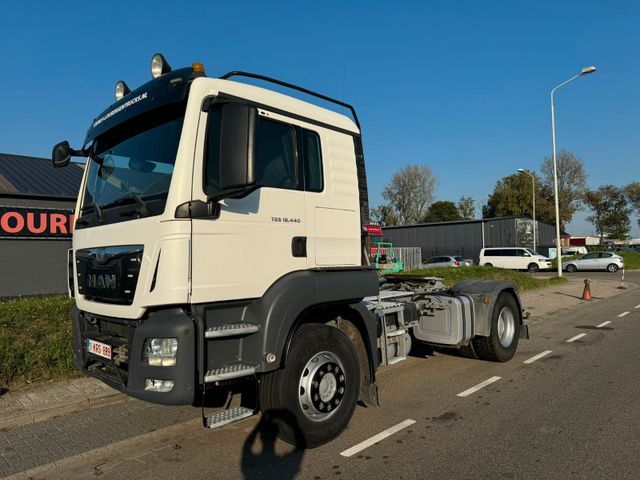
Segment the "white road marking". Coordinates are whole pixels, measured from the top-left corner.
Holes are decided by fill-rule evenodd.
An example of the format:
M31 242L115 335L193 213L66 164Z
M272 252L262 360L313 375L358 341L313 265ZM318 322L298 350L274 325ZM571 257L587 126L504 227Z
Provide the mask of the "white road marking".
M634 307L636 309L640 309L640 304L639 304Z
M362 442L344 451L339 454L345 457L350 457L359 452L384 439L417 422L411 419L408 419Z
M571 343L587 335L586 333L581 333L567 340L566 343Z
M466 390L458 394L456 395L460 397L465 397L501 379L502 378L498 376L494 376L478 384L477 385Z
M596 328L600 328L605 326L613 322L609 321L606 321L596 326Z
M629 314L630 312L628 311L626 311L618 315L619 318L621 318Z
M528 364L530 364L538 360L539 359L544 357L548 355L553 352L551 350L547 350L539 354L524 361L523 363Z

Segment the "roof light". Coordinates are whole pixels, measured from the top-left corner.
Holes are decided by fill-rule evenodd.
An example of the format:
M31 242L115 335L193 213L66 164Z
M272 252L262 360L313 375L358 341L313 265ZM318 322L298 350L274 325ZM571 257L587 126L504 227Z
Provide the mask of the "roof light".
M192 65L192 67L194 71L194 73L201 74L205 74L204 66L202 63L198 62L194 62Z
M115 92L115 97L117 101L121 100L126 95L131 92L130 88L128 86L124 81L121 80L116 83Z
M170 66L162 54L158 53L152 56L151 67L151 72L154 79L162 75L171 71L171 67Z

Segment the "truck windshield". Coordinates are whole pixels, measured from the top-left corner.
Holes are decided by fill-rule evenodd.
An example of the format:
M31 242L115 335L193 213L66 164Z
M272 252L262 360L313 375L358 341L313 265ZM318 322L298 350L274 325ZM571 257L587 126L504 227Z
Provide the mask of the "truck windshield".
M78 228L102 224L114 223L142 217L161 214L164 210L172 175L184 119L185 103L182 103L159 109L129 120L106 132L95 140L92 147L92 154L87 165L88 172L83 201L79 217L76 223Z

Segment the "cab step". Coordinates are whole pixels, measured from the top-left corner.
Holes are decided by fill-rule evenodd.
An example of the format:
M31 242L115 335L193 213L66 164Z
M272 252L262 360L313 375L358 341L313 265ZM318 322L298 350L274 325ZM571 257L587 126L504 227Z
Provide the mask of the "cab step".
M204 377L204 382L209 383L233 379L255 374L256 366L239 363L221 367L207 371Z
M215 338L235 336L252 334L259 330L259 325L243 322L244 323L226 324L212 327L205 330L205 338Z
M230 408L218 413L213 414L205 417L204 422L205 427L212 429L220 427L251 416L254 414L254 410L244 407L236 407L234 408Z

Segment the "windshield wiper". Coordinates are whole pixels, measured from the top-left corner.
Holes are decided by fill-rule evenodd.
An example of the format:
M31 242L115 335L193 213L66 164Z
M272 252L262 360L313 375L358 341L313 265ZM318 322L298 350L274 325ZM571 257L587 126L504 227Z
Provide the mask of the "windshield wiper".
M93 208L93 212L97 218L99 224L103 224L103 213L102 209L99 205L94 202L90 202L81 208L81 212L87 208ZM90 223L90 220L86 218L88 215L82 215L75 223L82 225L86 225Z
M149 216L149 211L147 207L147 203L138 195L134 193L130 193L107 204L102 207L102 211L103 210L115 207L129 203L131 199L136 203L139 208L135 208L134 212L139 214L140 217L144 217ZM122 212L121 215L124 216L128 216L132 215L132 212Z

